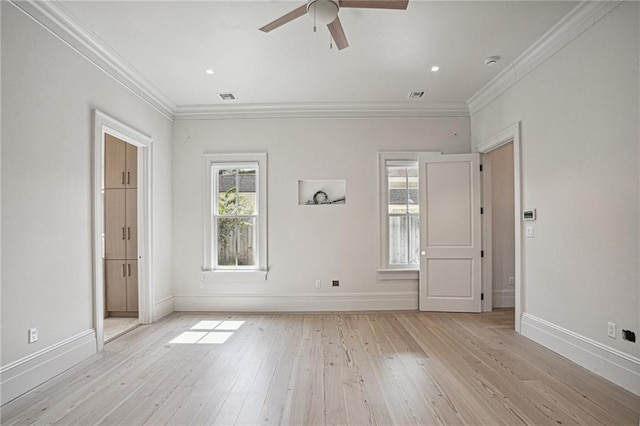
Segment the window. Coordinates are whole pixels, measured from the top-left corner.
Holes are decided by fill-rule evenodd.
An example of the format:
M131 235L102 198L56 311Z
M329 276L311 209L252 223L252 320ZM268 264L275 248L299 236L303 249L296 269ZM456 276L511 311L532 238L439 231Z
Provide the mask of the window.
M387 231L388 253L387 261L389 267L415 268L419 263L419 244L420 240L419 211L418 161L411 162L407 161L387 160L386 165L387 189Z
M379 275L380 279L417 279L420 261L420 171L419 162L424 156L440 154L436 152L387 152L379 154L380 198L380 258Z
M266 265L266 154L210 154L205 156L206 193L205 208L205 251L204 268L206 280L237 280L266 279Z

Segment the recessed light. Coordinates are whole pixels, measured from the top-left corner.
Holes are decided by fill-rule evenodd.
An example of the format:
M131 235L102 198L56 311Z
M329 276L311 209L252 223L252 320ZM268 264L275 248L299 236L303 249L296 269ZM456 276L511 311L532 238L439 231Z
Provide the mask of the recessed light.
M437 72L439 70L439 66L432 66L431 71L433 72Z
M232 93L219 93L218 96L224 101L230 101L237 100L236 96Z
M215 74L214 73L213 69L206 69L206 74L211 75Z

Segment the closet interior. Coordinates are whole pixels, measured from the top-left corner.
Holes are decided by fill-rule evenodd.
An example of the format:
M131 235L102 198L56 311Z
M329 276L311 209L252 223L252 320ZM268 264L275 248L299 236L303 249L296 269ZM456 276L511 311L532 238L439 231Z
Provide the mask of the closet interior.
M105 342L138 324L138 276L137 187L137 147L106 133L105 137L104 188L104 234L105 330Z

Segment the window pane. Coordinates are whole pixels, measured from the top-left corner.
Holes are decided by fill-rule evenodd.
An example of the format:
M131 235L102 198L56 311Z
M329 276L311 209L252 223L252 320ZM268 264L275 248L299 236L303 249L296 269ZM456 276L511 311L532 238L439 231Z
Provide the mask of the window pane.
M419 264L420 238L420 222L418 216L410 216L409 219L409 260L409 264L415 265Z
M236 208L237 198L237 179L238 171L235 169L222 169L218 171L218 215L235 215L237 210Z
M409 216L390 216L388 224L389 234L389 265L403 265L408 263L408 224Z
M255 253L256 243L256 218L238 218L237 259L239 266L254 266L256 257Z
M391 214L399 214L407 212L407 167L395 167L387 166L387 172L388 180L387 184L388 188L388 212Z
M408 195L409 213L415 214L419 213L419 184L418 171L417 167L407 167L408 185L408 189L407 187Z
M216 221L218 241L218 266L236 266L236 218L217 218Z
M252 215L256 214L256 185L257 169L241 169L238 176L239 180L239 185L238 214L243 215Z

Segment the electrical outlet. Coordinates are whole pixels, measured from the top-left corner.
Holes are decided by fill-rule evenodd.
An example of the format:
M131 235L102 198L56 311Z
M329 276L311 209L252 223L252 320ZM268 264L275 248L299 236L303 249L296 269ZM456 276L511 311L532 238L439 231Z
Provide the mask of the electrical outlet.
M509 279L509 283L510 285L514 285L515 284L515 280L514 276L510 276Z
M204 283L203 281L199 281L198 284L198 288L203 289L204 287Z
M28 342L29 344L34 343L38 340L38 332L37 328L30 328L28 331Z
M316 289L320 289L321 287L321 280L316 280L315 283L315 287Z
M607 332L608 336L615 339L616 337L616 324L611 322L608 322L607 325Z
M332 286L334 287L338 287L339 285L339 280L333 280L332 282Z

